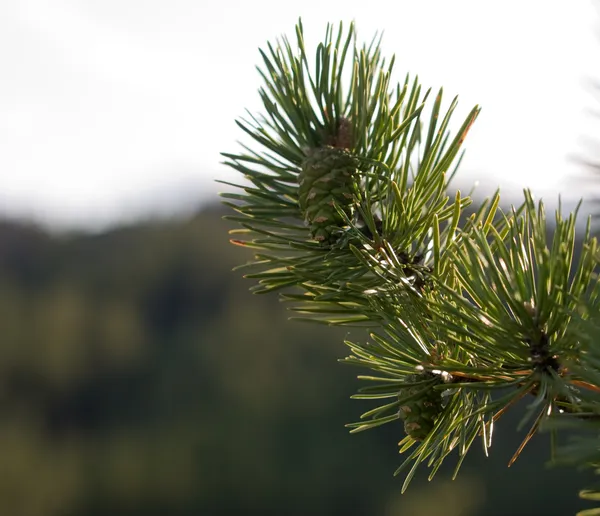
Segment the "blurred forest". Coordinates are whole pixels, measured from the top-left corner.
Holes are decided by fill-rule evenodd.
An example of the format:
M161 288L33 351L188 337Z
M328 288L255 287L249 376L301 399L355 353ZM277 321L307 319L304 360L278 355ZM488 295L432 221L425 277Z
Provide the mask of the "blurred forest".
M526 515L567 516L586 506L576 495L589 479L572 470L545 468L549 455L549 435L537 436L510 470L505 466L528 429L517 434L518 406L500 420L491 457L486 459L476 442L456 481L450 481L454 460L428 484L425 468L404 495L399 495L403 478L391 475L402 460L396 448L404 433L400 422L352 436L343 425L356 420L369 404L348 399L360 387L355 375L366 372L337 363L346 353L343 338L362 339L362 330L349 331L286 321L289 315L276 296L254 296L247 291L252 283L230 269L250 258L246 251L230 244L220 208L212 207L187 220L151 221L95 234L52 235L31 225L8 221L0 223L0 319L2 342L0 349L0 514L15 516L293 515L422 516Z

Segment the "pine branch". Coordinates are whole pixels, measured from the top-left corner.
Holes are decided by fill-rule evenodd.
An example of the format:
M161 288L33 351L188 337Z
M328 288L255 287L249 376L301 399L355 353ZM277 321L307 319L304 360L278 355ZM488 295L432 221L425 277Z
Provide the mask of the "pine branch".
M505 213L499 207L499 191L461 225L463 211L472 201L457 191L451 197L446 193L462 157L461 146L480 109L475 106L454 135L448 130L457 99L442 114L443 90L433 100L414 78L392 87L393 57L386 66L377 37L369 45L357 46L353 24L346 31L328 26L323 43L317 47L313 67L306 52L302 24L297 24L295 49L286 37L262 53L264 86L259 90L265 113L238 122L239 127L254 140L257 151L247 146L241 154L225 153L226 163L243 175L248 185L231 185L242 192L222 194L238 215L227 217L240 224L232 243L256 250L255 260L240 267L257 283L251 290L259 294L277 291L299 320L335 325L366 327L364 342L346 342L351 353L342 362L372 370L371 375L358 377L370 383L353 398L382 401L348 426L355 433L403 419L406 436L398 446L407 457L396 473L406 472L404 491L421 463L427 463L433 477L447 456L457 449L459 468L474 440L481 437L485 451L492 445L493 423L522 397L533 398L521 423L531 428L509 465L550 416L565 415L581 420L600 414L596 400L600 386L600 360L589 337L597 330L589 314L599 312L598 247L588 228L578 263L574 262L576 212L563 219L557 210L555 235L548 241L544 207L526 190L523 204Z

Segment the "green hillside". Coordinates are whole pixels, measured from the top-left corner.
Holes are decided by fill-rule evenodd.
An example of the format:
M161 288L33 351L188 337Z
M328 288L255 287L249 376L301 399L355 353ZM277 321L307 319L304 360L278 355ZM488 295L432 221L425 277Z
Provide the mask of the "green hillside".
M429 484L424 471L405 496L399 495L402 480L391 475L401 461L396 444L404 436L401 423L352 436L343 425L356 419L368 405L348 399L358 386L355 376L361 372L336 363L346 352L342 342L348 331L286 321L289 314L275 296L257 297L247 292L252 283L230 270L245 260L244 250L228 244L227 224L215 208L185 221L148 222L95 235L52 236L39 229L11 222L0 223L0 514L17 516L292 515L333 516L340 515L427 516L444 512L445 516L504 515L570 515L583 505L576 495L585 480L570 470L545 470L549 439L538 437L509 471L505 465L524 436L514 434L518 410L499 421L492 458L475 449L455 482L450 482L451 464ZM362 334L356 329L350 337L359 340Z

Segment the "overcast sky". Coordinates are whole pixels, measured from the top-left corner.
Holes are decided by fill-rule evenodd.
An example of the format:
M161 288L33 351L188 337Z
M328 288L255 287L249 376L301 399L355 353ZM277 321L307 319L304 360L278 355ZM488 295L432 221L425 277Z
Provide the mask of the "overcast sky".
M599 14L592 0L520 0L497 2L474 0L318 1L92 0L4 0L0 2L0 213L29 217L63 227L100 227L144 214L177 212L214 197L219 188L214 178L239 179L220 164L220 151L235 151L240 132L233 122L247 109L260 109L256 91L260 83L254 66L259 63L258 47L284 33L292 36L297 17L302 16L311 50L319 42L327 22L356 20L360 40L370 40L376 30L384 30L383 49L386 55L396 54L397 81L407 72L418 74L424 86L444 87L447 96L460 95L457 122L477 103L484 108L467 141L467 155L458 178L467 186L480 179L483 194L499 183L508 193L527 185L549 200L560 192L570 198L588 193L574 177L582 169L569 160L569 155L593 156L578 142L582 135L600 134L600 123L585 113L598 104L585 85L586 79L600 78Z

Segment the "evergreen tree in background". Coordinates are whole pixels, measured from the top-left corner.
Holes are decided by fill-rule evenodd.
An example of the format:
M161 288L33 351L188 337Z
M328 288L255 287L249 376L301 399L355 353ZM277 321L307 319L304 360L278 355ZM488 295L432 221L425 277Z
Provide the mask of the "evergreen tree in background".
M255 251L255 260L242 266L247 277L259 280L252 290L257 293L279 292L298 319L332 325L365 327L364 339L346 342L351 353L342 361L371 370L355 398L373 400L377 404L349 426L354 433L402 420L405 433L398 446L405 459L396 472L405 474L404 491L422 463L429 467L431 479L451 454L456 458L455 476L474 440L480 440L486 452L491 445L495 421L521 399L529 400L520 426L529 430L508 465L512 464L539 429L547 428L552 437L551 457L586 467L599 463L597 432L592 439L578 441L557 454L554 445L561 428L595 431L600 410L600 354L595 340L600 322L600 286L597 275L598 247L588 223L580 250L575 250L575 212L565 217L557 209L554 235L549 238L544 206L525 190L523 203L505 212L499 208L499 191L467 218L462 215L472 200L458 191L449 196L450 184L462 157L461 146L480 109L475 107L452 136L449 122L458 102L454 98L445 109L442 89L434 95L408 76L395 87L392 82L393 58L388 62L382 57L379 39L358 47L353 25L346 31L329 26L313 60L306 52L301 23L297 25L295 46L286 38L262 51L264 86L259 90L265 113L237 122L251 141L240 154L225 153L226 163L241 173L249 184L229 184L242 192L222 194L238 215L227 217L240 225L232 242Z

